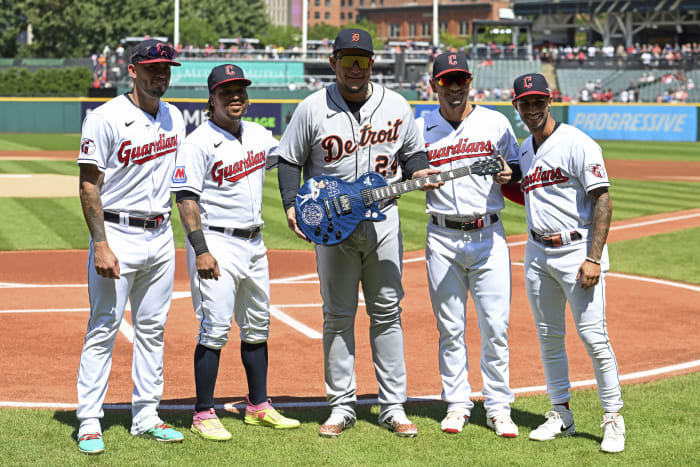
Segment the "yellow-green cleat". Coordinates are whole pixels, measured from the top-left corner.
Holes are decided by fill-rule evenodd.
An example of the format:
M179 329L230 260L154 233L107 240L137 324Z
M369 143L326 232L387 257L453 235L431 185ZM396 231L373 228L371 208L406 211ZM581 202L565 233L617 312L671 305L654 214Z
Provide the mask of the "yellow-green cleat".
M193 418L193 422L191 427L191 431L205 439L216 441L226 441L231 439L232 437L231 433L225 429L218 417L217 417L213 408L208 410L197 413L196 412Z
M251 405L249 400L246 398L248 402L244 423L250 425L254 425L271 427L277 429L288 429L297 428L301 425L298 420L285 417L280 414L277 410L273 408L269 399L265 402L257 405Z

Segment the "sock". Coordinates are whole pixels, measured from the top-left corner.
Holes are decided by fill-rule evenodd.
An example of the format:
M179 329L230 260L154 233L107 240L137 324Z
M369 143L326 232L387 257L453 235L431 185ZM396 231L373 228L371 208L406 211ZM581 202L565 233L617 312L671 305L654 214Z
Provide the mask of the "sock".
M559 404L552 404L555 405L559 405L564 407L568 410L570 410L569 403L567 402Z
M211 349L199 344L196 347L194 355L194 370L196 390L196 397L195 412L199 412L208 410L214 407L214 391L218 372L221 349Z
M266 383L267 379L268 359L268 353L267 342L252 344L241 341L241 357L246 373L249 393L248 398L252 405L257 405L267 401L267 388Z

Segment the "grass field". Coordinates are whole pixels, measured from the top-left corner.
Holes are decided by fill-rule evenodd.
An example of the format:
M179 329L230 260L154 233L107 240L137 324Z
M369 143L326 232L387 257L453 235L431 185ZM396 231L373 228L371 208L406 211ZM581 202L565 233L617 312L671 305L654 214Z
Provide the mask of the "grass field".
M512 416L521 429L517 439L499 439L485 425L485 414L482 402L477 402L468 425L461 434L448 435L440 431L439 423L444 414L444 403L408 403L407 412L419 429L418 437L404 440L377 426L378 407L358 406L358 424L337 439L324 439L317 435L318 428L327 415L327 410L285 410L285 414L302 420L301 429L290 431L245 426L240 415L219 414L223 423L233 434L232 440L224 443L207 442L187 432L184 444L165 445L129 435L130 413L123 411L107 411L103 424L106 452L101 456L89 457L77 452L75 438L77 431L74 411L26 410L0 410L0 451L4 465L220 465L419 465L560 466L637 465L660 466L697 465L700 455L697 450L697 434L700 429L700 419L696 415L700 409L700 372L660 381L623 387L624 413L628 436L626 450L616 455L603 454L598 451L602 433L599 427L602 413L595 390L576 391L570 402L575 415L577 436L543 443L530 442L526 437L542 420L542 415L550 407L546 396L518 397L513 405ZM162 412L163 419L185 432L191 423L191 412Z
M229 443L208 443L187 433L183 445L168 446L129 436L130 416L127 411L107 411L103 424L107 453L94 459L80 454L76 447L77 424L74 411L0 409L0 465L93 465L153 464L158 465L324 465L524 465L699 465L697 434L700 426L700 372L649 383L623 386L624 412L628 433L627 449L619 455L599 454L601 409L595 390L574 391L572 403L578 436L546 443L528 442L527 434L540 423L549 404L545 395L518 397L513 406L513 418L521 427L520 437L514 440L498 439L485 426L484 406L479 402L464 433L450 437L439 431L439 422L444 414L444 403L409 403L406 410L421 432L416 439L400 439L376 426L377 407L359 406L357 426L336 440L320 439L316 433L328 410L288 410L284 413L302 420L302 428L288 433L244 426L239 415L223 415L223 422L234 435ZM0 217L11 220L0 229L0 250L87 248L88 236L77 196L57 199L3 198L0 204ZM613 271L700 284L700 229L696 228L634 240L609 245ZM700 207L700 183L612 181L613 220ZM700 143L653 143L601 142L607 158L700 161ZM288 231L277 192L276 173L271 172L266 182L264 196L265 241L268 248L283 249L311 248ZM409 193L399 200L406 251L424 247L426 218L423 193ZM76 149L79 135L60 135L46 139L35 136L0 134L0 149ZM0 173L48 173L78 175L73 161L0 161ZM508 202L503 214L507 234L525 233L525 209ZM191 413L163 412L161 416L180 430L189 429ZM176 211L173 221L178 247L182 247L184 238Z

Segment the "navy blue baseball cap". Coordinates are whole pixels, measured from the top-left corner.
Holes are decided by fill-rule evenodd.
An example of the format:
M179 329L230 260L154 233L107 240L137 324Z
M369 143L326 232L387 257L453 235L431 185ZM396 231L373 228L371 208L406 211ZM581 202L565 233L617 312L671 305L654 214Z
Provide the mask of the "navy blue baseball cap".
M366 51L373 55L373 49L372 38L368 32L360 29L354 29L345 29L340 31L333 43L333 54L342 49L357 49Z
M224 64L214 67L211 71L208 77L208 87L210 94L214 91L216 87L224 83L236 81L245 86L249 86L251 83L250 79L245 78L243 70L235 64Z
M433 64L433 78L438 78L443 75L452 72L463 72L470 76L472 75L469 70L467 59L462 53L446 52L437 56Z
M514 91L514 97L512 102L514 102L522 97L529 95L542 95L551 96L551 90L544 76L538 73L531 73L517 77L514 81L513 87Z
M173 60L177 52L170 45L155 39L146 39L138 44L132 49L131 60L132 64L164 63L168 63L175 66L180 66L181 64Z

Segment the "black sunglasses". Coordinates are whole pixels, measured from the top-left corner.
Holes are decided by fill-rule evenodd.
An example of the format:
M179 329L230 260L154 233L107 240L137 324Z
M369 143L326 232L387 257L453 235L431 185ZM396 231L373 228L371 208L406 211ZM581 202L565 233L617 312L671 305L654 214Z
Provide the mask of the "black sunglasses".
M144 48L140 50L132 56L144 56L152 58L159 58L163 57L169 59L167 60L172 60L176 53L174 48L169 45L161 43L158 43Z
M450 86L454 83L457 83L460 87L465 85L471 80L471 75L467 74L459 74L461 75L444 76L439 78L437 82L438 82L439 86L444 87Z

